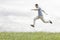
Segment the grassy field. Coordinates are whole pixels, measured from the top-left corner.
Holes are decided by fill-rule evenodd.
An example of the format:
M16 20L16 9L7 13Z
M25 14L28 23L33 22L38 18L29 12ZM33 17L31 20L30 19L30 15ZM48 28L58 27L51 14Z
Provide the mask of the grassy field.
M60 33L52 33L40 32L0 32L0 40L60 40Z

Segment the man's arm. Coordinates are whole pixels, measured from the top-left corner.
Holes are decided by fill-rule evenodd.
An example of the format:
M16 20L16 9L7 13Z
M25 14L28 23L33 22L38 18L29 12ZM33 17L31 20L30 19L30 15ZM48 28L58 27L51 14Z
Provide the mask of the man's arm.
M31 10L37 11L39 9L33 9Z
M43 9L42 11L47 15L48 15Z

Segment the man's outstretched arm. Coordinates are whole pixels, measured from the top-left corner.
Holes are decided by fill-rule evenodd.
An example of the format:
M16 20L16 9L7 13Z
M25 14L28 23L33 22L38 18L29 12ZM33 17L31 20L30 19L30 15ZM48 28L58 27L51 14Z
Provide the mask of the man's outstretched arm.
M31 10L37 11L39 9L33 9Z
M47 15L48 15L43 9L42 11Z

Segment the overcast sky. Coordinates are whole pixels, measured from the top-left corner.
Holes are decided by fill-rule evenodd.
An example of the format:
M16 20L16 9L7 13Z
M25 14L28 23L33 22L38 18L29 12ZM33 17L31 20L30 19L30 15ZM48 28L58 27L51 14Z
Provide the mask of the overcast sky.
M33 28L31 29L31 27L29 26L30 23L33 23L31 21L33 16L37 13L33 11L31 11L32 8L36 8L34 6L35 3L38 3L40 7L44 10L45 10L46 13L48 14L48 17L50 17L52 21L54 22L53 25L48 24L48 25L39 23L39 22L37 23L38 26L42 26L40 28L42 28L42 30L44 30L44 31L50 31L51 30L52 31L53 30L53 31L60 31L59 27L60 28L60 0L0 0L0 16L2 16L2 17L0 17L1 20L0 20L0 28L3 28L1 30L7 30L7 29L9 30L12 29L12 30L15 30L16 29L16 30L19 31L19 30L21 31L22 30L22 31L25 31L26 30L27 31L28 30L29 31L29 30L32 31L33 30ZM37 28L37 25L36 28L34 30L36 29L36 32L37 30L41 30L39 28ZM26 21L27 20L27 22ZM21 26L23 26L21 27ZM50 26L48 27L48 26ZM49 28L51 28L49 29ZM20 30L20 29L22 29ZM28 29L30 29L28 30ZM57 29L55 30L55 29ZM29 24L28 23L29 23ZM40 25L41 24L41 25ZM27 26L26 25L27 25ZM57 27L58 26L58 27ZM25 27L26 27L26 28ZM47 28L46 28L47 27ZM57 28L56 27L57 27ZM27 29L26 29L27 28ZM37 28L37 29L36 29ZM17 29L18 29L18 30ZM23 29L24 29L24 30ZM53 30L54 29L54 30Z
M60 0L0 0L0 10L7 11L5 10L12 11L24 12L22 11L26 12L30 11L28 12L32 11L30 9L34 8L34 4L36 3L40 4L38 5L49 14L56 16L60 16Z

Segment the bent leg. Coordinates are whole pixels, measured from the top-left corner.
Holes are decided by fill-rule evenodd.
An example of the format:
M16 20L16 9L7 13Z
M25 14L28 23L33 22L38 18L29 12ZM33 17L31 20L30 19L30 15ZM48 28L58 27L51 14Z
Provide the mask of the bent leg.
M34 17L33 25L35 25L35 21L40 18L38 17L38 15L35 19Z
M50 23L50 21L45 21L43 17L44 16L40 16L40 19L45 23Z

